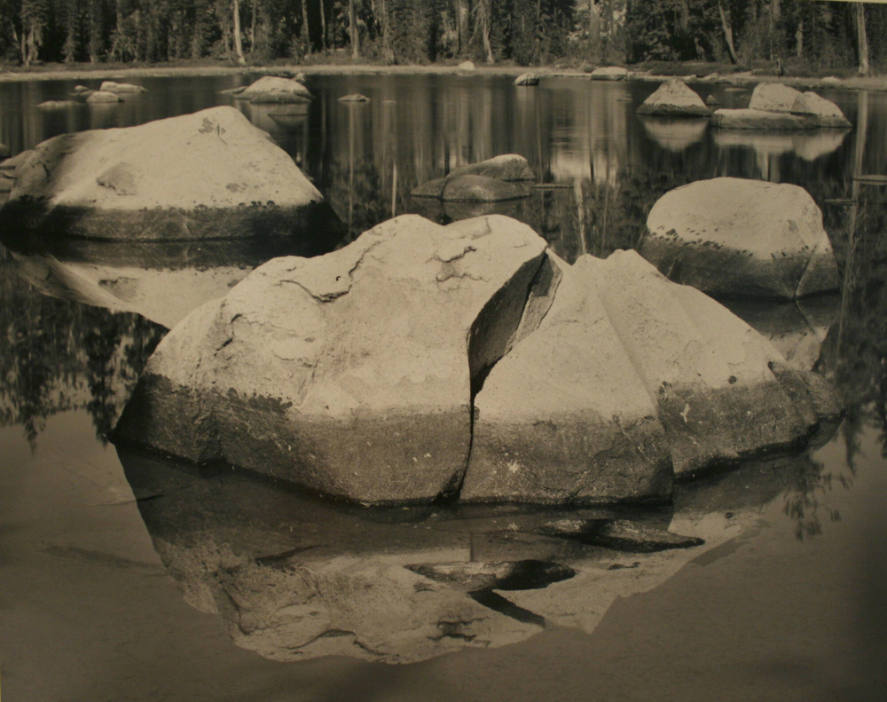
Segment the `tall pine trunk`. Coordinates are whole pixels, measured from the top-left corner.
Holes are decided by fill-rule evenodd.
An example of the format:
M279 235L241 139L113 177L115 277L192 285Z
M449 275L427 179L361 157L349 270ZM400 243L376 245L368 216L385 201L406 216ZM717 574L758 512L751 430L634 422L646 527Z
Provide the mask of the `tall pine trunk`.
M865 19L865 8L864 3L860 2L855 6L856 18L857 42L859 66L858 71L861 75L867 75L870 73L869 50Z
M246 62L243 54L241 36L240 13L240 9L239 0L233 0L233 37L237 63L244 66Z
M359 42L359 35L356 20L355 0L349 0L348 6L349 16L350 37L352 53L352 59L358 59L360 55Z
M725 40L732 63L737 64L739 63L733 41L732 26L728 19L723 7L721 0L718 0L718 8Z

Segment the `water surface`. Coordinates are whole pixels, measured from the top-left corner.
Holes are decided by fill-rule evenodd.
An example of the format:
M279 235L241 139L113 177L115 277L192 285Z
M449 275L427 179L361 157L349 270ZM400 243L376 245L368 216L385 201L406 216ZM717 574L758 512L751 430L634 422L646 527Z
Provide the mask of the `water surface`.
M289 251L205 243L137 248L69 241L46 249L8 241L0 254L0 670L10 699L403 700L577 699L872 700L884 697L885 624L885 444L887 440L887 216L883 188L853 186L853 173L887 173L887 95L829 91L855 125L855 130L794 135L720 133L699 122L671 123L636 118L633 110L655 86L558 79L516 90L506 78L399 76L311 78L315 101L277 121L266 108L237 105L290 153L325 194L353 236L393 214L419 210L443 222L473 213L411 200L410 189L457 166L505 152L524 153L539 176L530 198L502 209L530 223L566 258L634 246L652 202L675 185L719 174L802 184L820 205L845 279L840 295L781 305L730 301L734 310L768 337L797 365L821 370L835 382L847 414L828 443L803 455L758 462L681 488L671 506L654 510L579 515L588 518L625 518L706 538L704 547L644 555L538 536L536 525L563 514L437 508L369 513L331 504L236 472L201 475L173 461L115 450L106 439L155 343L189 309L226 291L260 261ZM17 152L62 131L133 124L233 101L218 92L242 81L241 78L144 79L148 93L121 104L41 112L38 102L66 97L73 81L0 84L0 138ZM491 563L520 561L565 564L577 574L541 587L511 588L500 580L441 585L428 608L403 567L438 562ZM308 578L330 583L314 608L293 596ZM744 105L749 92L702 85L726 106ZM352 91L369 95L371 103L345 106L336 98Z

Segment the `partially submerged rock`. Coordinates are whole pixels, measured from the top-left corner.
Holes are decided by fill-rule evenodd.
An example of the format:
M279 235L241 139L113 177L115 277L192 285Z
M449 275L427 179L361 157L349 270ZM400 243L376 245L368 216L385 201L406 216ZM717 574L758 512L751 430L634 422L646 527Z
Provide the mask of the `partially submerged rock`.
M100 86L99 90L101 91L113 93L118 95L129 94L139 94L147 92L147 89L142 86L130 83L123 83L112 81L103 81Z
M89 104L110 104L122 102L122 98L115 93L100 90L91 92L86 98L86 102Z
M638 251L674 281L694 286L710 294L726 296L755 296L788 299L836 289L840 281L831 245L822 223L822 213L808 193L798 186L735 178L716 178L696 182L670 191L659 199L648 215L647 232Z
M724 108L714 111L711 121L712 126L725 129L746 130L797 130L816 129L817 123L807 115L798 115L785 112L768 111L744 108L737 108L733 109Z
M520 75L515 78L514 83L515 86L534 86L538 85L540 78L538 74L532 72L528 72Z
M362 94L358 93L352 93L341 96L338 99L339 102L348 103L366 103L370 101L370 98Z
M687 116L693 117L706 116L711 112L697 93L687 86L683 80L677 79L672 79L661 84L638 108L638 114L664 116L670 117Z
M535 175L526 158L519 154L509 153L496 156L479 162L458 167L452 170L449 175L480 175L499 179L505 181L535 181Z
M792 108L801 93L795 89L780 83L759 83L754 89L750 98L748 108L754 110L776 112L793 112Z
M78 106L82 103L74 100L51 100L42 102L37 105L38 109L46 111L63 110Z
M835 103L824 98L812 91L802 93L788 86L776 83L764 83L756 85L749 102L748 109L724 109L715 111L712 121L714 126L730 129L762 129L785 130L823 128L846 128L851 126L841 110Z
M778 352L748 325L699 291L671 283L635 253L620 251L603 260L584 255L571 268L559 267L561 281L537 329L518 340L511 351L492 369L475 401L476 413L471 459L460 497L465 501L587 502L669 497L672 473L684 474L774 448L786 448L805 441L819 419L813 400L797 392L797 384L823 391L810 374L793 374L788 379L770 369L782 360Z
M447 201L482 202L495 202L523 198L529 195L529 190L515 183L534 180L535 176L525 157L518 154L502 154L480 162L459 167L450 172L446 177L433 180L416 187L410 194L415 197L432 197Z
M466 468L471 438L471 392L484 373L505 352L520 319L530 283L542 262L545 242L526 226L498 215L441 226L408 214L380 224L343 249L314 259L277 258L258 268L221 300L194 310L157 348L118 428L118 436L196 461L223 460L298 483L322 492L368 503L427 501L458 487Z
M16 169L16 183L0 215L11 230L106 239L162 240L291 235L331 217L328 209L321 205L322 197L286 153L233 107L218 107L128 128L87 131L55 137L38 145Z
M629 74L628 69L618 66L609 66L605 67L600 67L596 68L591 72L590 76L592 80L604 80L613 81L624 80Z
M432 197L447 201L491 202L518 199L526 197L530 194L527 189L515 183L509 182L486 176L470 174L466 175L452 175L423 184L412 191L411 195L415 197Z
M474 62L470 60L467 60L462 62L457 65L457 69L463 71L472 71L476 70L476 66Z
M275 76L264 76L236 94L236 98L248 100L253 103L281 103L304 102L313 99L310 91L300 82L292 79Z

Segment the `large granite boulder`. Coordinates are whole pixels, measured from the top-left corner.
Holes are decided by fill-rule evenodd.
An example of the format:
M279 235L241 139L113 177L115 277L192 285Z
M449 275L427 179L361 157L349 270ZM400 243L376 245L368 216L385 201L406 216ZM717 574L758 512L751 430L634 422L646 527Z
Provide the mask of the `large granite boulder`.
M694 91L681 79L672 79L661 84L638 108L638 114L668 117L678 117L685 116L696 117L709 115L710 111L699 95Z
M224 298L197 309L171 331L156 350L118 427L118 436L196 461L223 460L333 494L368 503L427 501L457 488L465 471L471 439L471 396L483 375L507 349L520 319L530 284L542 263L546 243L527 226L498 215L441 226L408 214L380 224L341 250L313 259L290 257L273 259L250 274Z
M156 240L289 236L332 217L318 190L309 182L289 156L233 107L216 107L198 112L127 128L95 130L57 136L38 145L15 169L16 182L0 215L8 225L8 231L32 231L53 236L68 235L103 239Z
M822 224L822 213L808 193L799 186L736 178L716 178L692 183L668 192L658 200L648 215L647 230L639 252L673 280L691 285L716 296L753 296L788 299L836 289L840 283L832 246Z
M697 290L672 283L634 252L618 251L605 260L583 255L571 268L560 265L551 283L533 290L538 300L553 299L547 311L541 302L529 315L543 319L528 335L520 334L512 350L493 368L475 399L476 413L471 459L461 492L463 501L589 502L668 497L673 473L680 475L806 442L831 401L830 391L812 374L781 370L782 356L758 333L718 303Z
M244 99L254 103L282 103L305 102L312 99L311 93L303 84L296 80L277 76L264 76L236 94L237 99Z

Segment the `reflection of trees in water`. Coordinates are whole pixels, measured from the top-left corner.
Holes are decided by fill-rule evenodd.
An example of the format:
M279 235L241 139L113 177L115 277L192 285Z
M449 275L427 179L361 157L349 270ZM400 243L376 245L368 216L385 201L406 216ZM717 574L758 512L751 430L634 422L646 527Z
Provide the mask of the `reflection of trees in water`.
M162 328L135 314L112 313L106 310L42 296L18 278L10 266L0 260L0 332L8 342L0 358L0 422L5 425L21 424L32 450L48 416L58 412L84 406L92 417L98 436L104 440L147 358L162 335Z
M817 461L809 460L809 470L796 476L796 484L787 489L783 496L783 511L794 523L795 535L799 541L822 534L822 519L825 514L830 522L841 521L841 512L829 503L828 494L838 483L845 489L852 487L854 471L833 473L825 470L825 466Z

